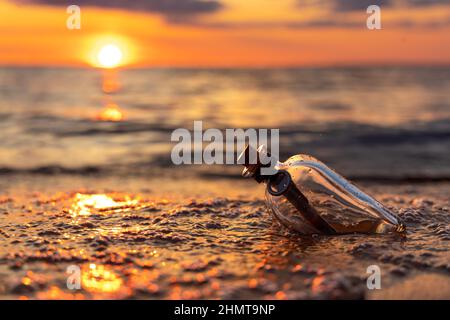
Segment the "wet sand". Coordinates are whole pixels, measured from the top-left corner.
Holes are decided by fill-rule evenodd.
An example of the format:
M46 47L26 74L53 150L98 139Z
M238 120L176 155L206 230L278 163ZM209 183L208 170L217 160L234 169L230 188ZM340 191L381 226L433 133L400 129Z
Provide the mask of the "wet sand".
M246 180L187 178L183 176L169 177L120 177L64 175L3 175L0 184L0 298L9 299L310 299L450 299L450 255L448 251L450 236L450 183L416 184L360 184L363 188L400 214L408 229L406 237L391 235L358 235L301 237L282 228L266 210L263 198L263 187ZM367 268L370 264L381 267L381 290L367 290ZM81 267L81 290L67 289L67 267L72 265Z

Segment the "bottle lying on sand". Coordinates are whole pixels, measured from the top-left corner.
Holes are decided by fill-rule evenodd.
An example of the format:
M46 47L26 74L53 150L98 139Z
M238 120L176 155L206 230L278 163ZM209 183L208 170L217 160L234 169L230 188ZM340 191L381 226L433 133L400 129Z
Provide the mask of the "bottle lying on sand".
M271 158L262 145L256 150L248 145L238 159L245 167L242 173L243 177L252 177L259 183L266 183L266 203L276 218L285 226L303 234L387 233L392 232L405 233L405 228L397 216L379 202L362 191L343 177L318 160L311 156L301 154L293 156L283 163ZM269 174L264 174L263 168L275 169ZM265 159L266 164L262 164L261 159Z

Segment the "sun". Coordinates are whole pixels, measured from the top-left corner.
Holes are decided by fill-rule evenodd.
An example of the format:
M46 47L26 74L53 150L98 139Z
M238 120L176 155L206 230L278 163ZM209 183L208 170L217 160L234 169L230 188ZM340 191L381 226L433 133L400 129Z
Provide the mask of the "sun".
M97 58L100 65L105 68L112 68L117 67L121 63L123 55L122 52L119 47L113 44L107 44L102 47L98 53Z
M138 50L135 42L126 37L119 34L93 34L93 35L86 37L83 47L85 48L83 56L85 61L90 65L96 68L113 69L131 65L135 63L138 55Z

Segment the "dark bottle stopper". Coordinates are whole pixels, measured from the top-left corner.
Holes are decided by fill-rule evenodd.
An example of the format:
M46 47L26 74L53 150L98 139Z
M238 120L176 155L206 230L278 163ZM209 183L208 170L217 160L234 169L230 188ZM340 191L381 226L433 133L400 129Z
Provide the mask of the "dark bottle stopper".
M244 165L244 169L242 173L242 176L247 178L250 177L254 178L258 183L265 181L271 176L269 175L263 175L261 172L261 168L269 168L272 164L271 165L272 160L269 153L264 151L264 147L262 144L256 151L251 145L246 145L245 149L242 152L238 158L238 163ZM261 160L264 156L267 160L271 160L266 164L262 164Z

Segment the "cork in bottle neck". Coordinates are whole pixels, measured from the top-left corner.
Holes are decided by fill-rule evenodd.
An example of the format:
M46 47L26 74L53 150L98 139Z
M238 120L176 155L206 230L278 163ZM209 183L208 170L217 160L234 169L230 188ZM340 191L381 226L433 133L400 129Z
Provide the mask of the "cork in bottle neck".
M246 178L250 177L255 179L259 183L267 181L270 176L268 175L263 175L261 172L261 168L267 168L271 166L273 162L270 153L267 152L264 145L259 146L256 151L251 145L247 145L244 149L240 155L238 159L238 163L244 165L245 168L243 169L242 176ZM263 159L270 160L272 161L263 161L269 163L265 164L261 160Z

